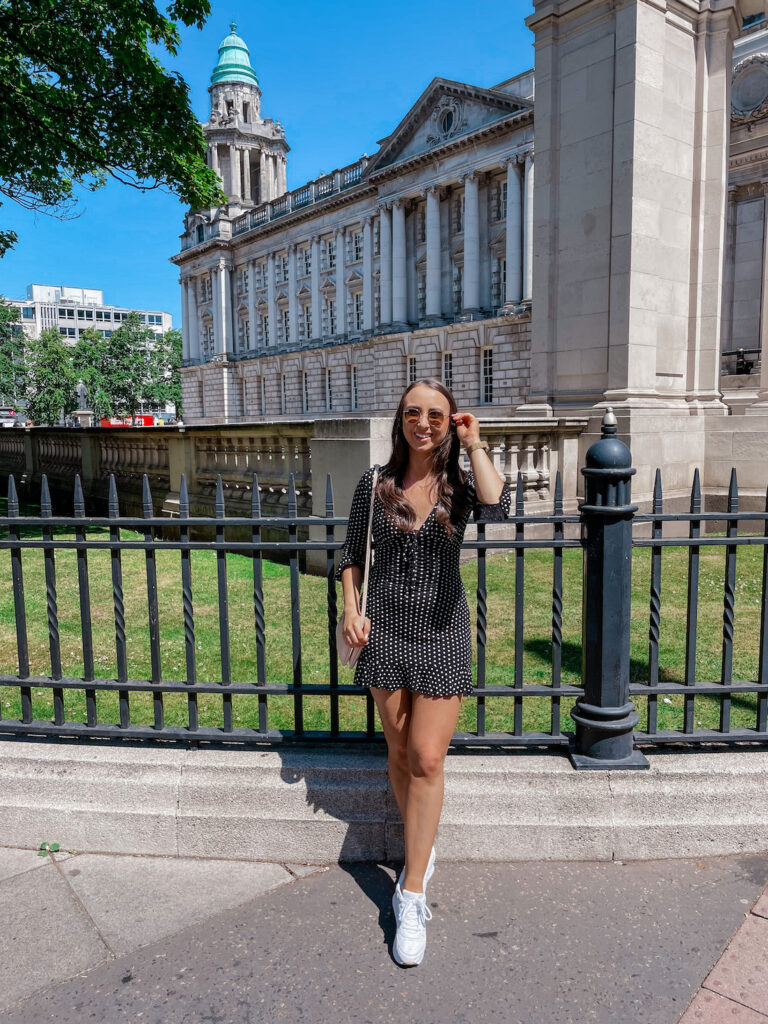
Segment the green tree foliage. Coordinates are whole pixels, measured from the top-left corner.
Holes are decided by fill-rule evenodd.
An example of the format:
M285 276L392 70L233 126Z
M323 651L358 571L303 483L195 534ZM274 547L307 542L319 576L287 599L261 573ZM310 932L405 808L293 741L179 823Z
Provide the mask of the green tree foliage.
M139 313L131 312L118 329L114 330L108 342L108 371L106 391L110 396L113 412L120 415L133 415L150 387L152 366L151 359L151 348L155 340L153 332L143 324Z
M13 406L24 399L25 391L24 337L19 319L19 310L17 306L7 302L0 295L0 403Z
M162 49L175 56L180 42L178 24L201 27L210 13L210 0L172 0L165 16L151 0L0 0L0 170L0 192L27 208L63 216L74 214L76 184L94 191L111 177L142 190L165 186L194 208L225 203L218 176L205 165L205 145L201 127L189 104L188 87L180 75L167 71L154 53ZM17 240L13 231L0 231L0 256Z
M36 425L45 424L54 425L58 423L61 415L70 413L77 406L76 389L77 378L71 364L71 351L64 343L56 328L49 328L41 332L39 338L28 343L26 351L27 381L27 413Z
M176 329L171 329L155 341L150 351L149 360L149 379L143 396L145 402L162 407L169 403L173 403L177 416L181 414L181 390L180 369L182 358L182 333Z
M75 347L71 352L72 366L77 377L87 388L87 404L89 409L94 412L97 423L103 418L112 416L115 411L112 400L111 387L111 370L109 348L111 342L92 327L82 331Z

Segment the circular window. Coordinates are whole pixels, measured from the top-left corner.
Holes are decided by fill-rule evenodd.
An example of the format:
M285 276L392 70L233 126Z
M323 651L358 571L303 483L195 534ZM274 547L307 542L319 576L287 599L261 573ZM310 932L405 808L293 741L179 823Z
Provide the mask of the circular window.
M446 134L451 131L454 121L454 116L452 111L446 111L441 118L441 131Z

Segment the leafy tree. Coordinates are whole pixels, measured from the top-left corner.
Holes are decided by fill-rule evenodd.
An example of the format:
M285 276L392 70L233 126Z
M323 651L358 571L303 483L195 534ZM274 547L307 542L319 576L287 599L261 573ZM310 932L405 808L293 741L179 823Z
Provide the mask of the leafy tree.
M121 415L133 415L138 407L149 387L151 358L151 348L155 340L153 332L142 323L140 315L135 312L131 312L109 339L107 388L113 411Z
M0 296L0 402L14 406L24 398L25 390L24 344L25 340L19 319L19 308L7 302Z
M42 331L38 339L29 342L26 353L27 375L27 412L34 423L55 425L59 421L62 411L65 416L77 406L76 388L77 378L71 364L71 353L56 328L49 328Z
M189 104L188 87L179 74L167 71L153 52L159 48L174 56L181 42L177 22L201 28L210 13L210 0L172 0L165 16L152 0L121 0L116 4L97 0L0 0L0 124L0 192L25 207L59 216L74 215L76 184L92 191L104 185L109 177L142 190L165 186L194 208L225 203L218 176L205 165L205 145L201 127ZM14 231L0 231L0 256L17 241Z
M171 329L153 343L149 356L149 378L143 397L146 402L162 407L168 402L173 403L177 416L181 414L181 388L180 369L182 358L182 333L176 329Z
M82 331L72 354L72 365L74 372L87 389L87 407L94 412L97 422L114 414L111 390L111 378L110 341L102 336L92 326Z

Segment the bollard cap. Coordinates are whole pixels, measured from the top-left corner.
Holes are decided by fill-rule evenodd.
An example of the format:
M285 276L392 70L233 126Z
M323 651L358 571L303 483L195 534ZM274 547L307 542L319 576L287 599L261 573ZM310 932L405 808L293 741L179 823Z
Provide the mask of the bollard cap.
M617 421L612 407L608 406L602 419L601 430L601 439L593 443L588 450L585 457L585 464L587 468L607 469L629 469L631 465L631 454L629 448L617 436Z

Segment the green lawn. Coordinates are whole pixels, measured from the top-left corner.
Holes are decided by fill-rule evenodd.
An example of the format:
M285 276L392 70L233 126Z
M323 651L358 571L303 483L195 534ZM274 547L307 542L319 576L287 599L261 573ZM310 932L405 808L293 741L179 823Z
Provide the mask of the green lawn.
M526 576L524 682L542 684L551 681L551 625L552 553L538 550L525 553ZM511 683L514 654L514 558L512 553L488 557L488 611L487 684ZM761 589L762 549L738 548L733 679L755 680L757 671ZM660 679L683 681L688 549L672 548L663 552ZM701 552L697 681L717 680L720 676L724 550L704 547ZM267 681L289 684L292 679L289 568L263 562ZM256 679L252 589L252 561L244 556L227 555L233 682L248 682ZM208 681L220 679L216 560L214 552L192 553L198 679ZM185 666L179 551L157 551L163 679L184 680ZM148 679L150 669L144 552L122 552L129 678ZM329 668L325 579L302 575L300 585L303 682L327 683ZM114 678L116 672L110 558L108 551L90 551L89 562L96 677ZM63 672L70 677L83 675L75 551L60 551L55 555ZM40 550L23 552L31 674L50 674L43 556ZM581 551L564 551L563 684L579 684L581 621ZM649 549L638 549L633 558L632 682L648 681ZM17 672L10 553L0 551L0 673ZM523 729L541 731L550 730L550 700L530 698L523 701ZM513 701L509 698L487 699L486 728L491 731L511 730ZM365 697L347 697L340 700L341 730L363 730L365 725ZM325 730L329 723L329 697L306 698L305 727ZM292 697L269 697L269 727L292 729ZM659 699L658 728L682 728L682 698ZM257 726L256 696L233 696L235 726ZM754 726L756 696L732 699L732 727ZM200 726L221 726L221 699L216 695L198 696ZM699 696L696 705L696 726L718 727L719 701ZM152 695L131 694L131 720L138 724L153 724ZM187 725L185 696L166 696L166 724ZM85 721L85 691L66 690L67 720ZM18 689L0 688L3 718L21 717ZM98 694L99 721L118 722L116 694ZM34 690L34 718L52 718L51 691ZM473 561L461 567L473 618L477 568ZM475 731L475 699L464 700L459 729ZM568 712L574 701L563 699L561 725L566 731L574 728ZM645 729L645 698L638 698L639 729ZM352 671L340 667L339 682L352 682Z

